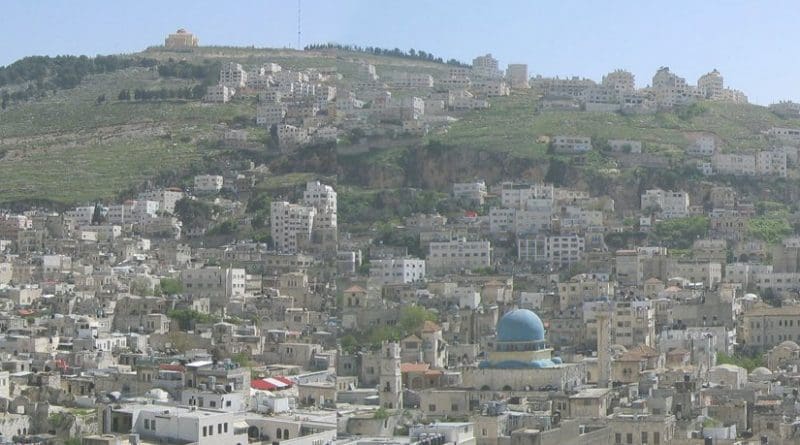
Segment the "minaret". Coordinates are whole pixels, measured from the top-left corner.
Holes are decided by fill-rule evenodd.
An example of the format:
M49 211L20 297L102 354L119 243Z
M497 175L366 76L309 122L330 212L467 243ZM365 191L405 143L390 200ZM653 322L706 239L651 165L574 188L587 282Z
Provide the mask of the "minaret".
M380 406L386 409L402 409L402 391L400 347L398 343L394 342L383 342L380 354L380 375L379 392Z
M603 304L597 314L597 344L598 374L597 385L600 389L608 387L610 383L611 367L610 349L611 333L611 317L610 306Z

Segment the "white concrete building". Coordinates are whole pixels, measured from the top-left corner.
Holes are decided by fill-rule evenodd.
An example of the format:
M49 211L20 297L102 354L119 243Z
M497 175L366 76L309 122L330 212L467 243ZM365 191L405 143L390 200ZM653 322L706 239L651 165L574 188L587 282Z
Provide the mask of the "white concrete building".
M230 268L222 268L217 265L196 269L183 269L180 274L180 279L183 284L183 295L192 298L209 298L212 307L218 308L223 307L232 299L238 299L245 295L246 274L244 269Z
M477 77L496 78L503 78L503 73L499 68L499 63L497 59L493 58L491 54L485 54L487 55L479 56L473 59L472 68L472 74Z
M256 111L256 123L259 125L269 126L283 122L284 119L287 113L287 105L282 103L274 103L264 102L258 104Z
M297 253L304 242L308 242L310 239L317 211L314 207L297 204L293 204L283 201L273 201L271 205L270 221L271 225L271 236L276 248L279 252L290 253Z
M158 210L161 212L174 213L175 205L184 195L180 189L172 188L167 188L165 189L160 189L143 192L138 195L139 200L158 202Z
M222 189L223 185L223 177L220 175L198 175L194 177L194 191L197 193L214 193L218 192Z
M551 143L554 152L559 153L584 153L592 150L591 137L557 135L552 138Z
M517 243L518 261L542 264L548 264L551 268L556 269L563 267L568 267L579 262L583 259L585 252L585 241L583 237L578 235L569 235L565 236L540 236L533 238L518 238Z
M314 228L337 228L337 193L331 186L322 184L318 181L311 181L306 184L306 189L303 195L303 205L312 207L316 209L316 214L314 220Z
M509 64L506 71L506 79L512 89L526 89L530 88L528 81L528 68L527 64Z
M689 213L690 198L688 193L683 191L666 191L659 189L653 189L645 191L641 198L641 209L644 210L649 208L656 209L660 212L661 217L668 219L686 217Z
M484 180L461 183L453 183L453 194L454 198L467 200L481 205L483 204L487 193L487 188Z
M463 270L469 270L488 267L491 265L491 243L488 241L467 241L464 237L450 241L440 242L431 242L429 246L429 252L426 265L427 270L432 273L440 273L457 272Z
M228 103L235 94L236 90L227 86L223 85L212 85L207 87L206 93L202 100L209 102Z
M236 89L245 87L247 80L247 72L243 69L241 64L230 62L223 65L220 71L220 78L218 84L230 88Z
M501 183L501 202L503 207L510 208L525 209L529 207L540 207L543 205L552 205L554 198L554 188L552 184L523 184L508 182Z
M626 93L630 93L635 91L635 77L631 72L624 70L618 69L602 77L601 83L603 86L610 87L619 94Z
M425 260L413 258L403 258L401 259L382 259L370 261L369 265L370 269L369 274L370 281L375 284L383 285L392 284L405 284L423 281L425 277Z

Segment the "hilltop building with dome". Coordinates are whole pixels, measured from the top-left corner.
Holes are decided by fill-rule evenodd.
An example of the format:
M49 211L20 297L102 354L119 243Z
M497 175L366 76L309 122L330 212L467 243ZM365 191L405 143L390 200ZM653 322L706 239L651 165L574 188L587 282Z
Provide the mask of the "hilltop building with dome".
M465 385L486 390L537 390L545 388L549 390L571 390L584 384L586 380L586 368L584 363L563 363L559 357L553 357L553 351L546 342L544 324L537 314L527 309L515 309L503 315L497 324L494 342L490 346L491 350L486 351L486 359L475 368L465 370L463 378Z

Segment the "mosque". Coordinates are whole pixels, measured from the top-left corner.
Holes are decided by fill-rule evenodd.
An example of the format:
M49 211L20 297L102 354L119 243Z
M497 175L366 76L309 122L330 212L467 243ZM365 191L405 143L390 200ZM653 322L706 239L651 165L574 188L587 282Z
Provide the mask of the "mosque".
M523 391L528 390L572 390L586 383L586 368L584 363L563 363L559 357L553 357L553 350L546 343L544 324L535 312L525 309L514 309L502 316L497 325L494 342L490 346L491 350L486 351L486 360L482 361L477 368L469 368L464 371L463 380L466 386L487 390Z

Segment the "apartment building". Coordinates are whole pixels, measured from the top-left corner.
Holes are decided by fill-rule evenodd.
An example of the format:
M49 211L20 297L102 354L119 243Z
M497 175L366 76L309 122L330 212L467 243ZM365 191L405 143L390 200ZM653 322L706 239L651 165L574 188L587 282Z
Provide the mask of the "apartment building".
M659 189L646 190L641 196L641 209L656 209L662 217L666 219L688 217L690 200L688 193L683 191L666 191Z
M213 308L225 307L230 300L240 298L245 295L246 274L244 269L230 268L222 268L218 266L210 266L197 269L186 269L181 271L180 278L184 289L183 294L190 298L208 298Z
M218 192L222 189L223 185L223 177L220 175L198 175L194 177L194 191L197 193L214 193Z
M399 258L395 259L381 259L369 261L369 276L371 283L378 284L382 286L396 284L405 284L419 282L425 279L425 260L413 258Z
M525 209L529 207L540 207L549 203L551 206L554 199L555 192L552 184L523 184L508 182L503 182L500 187L501 203L503 207L508 208Z
M572 307L581 307L585 301L597 300L602 297L609 297L614 295L616 286L606 274L581 274L572 277L567 282L559 282L557 285L560 310L565 310Z
M572 136L556 135L551 140L551 147L555 153L569 154L574 153L584 153L592 150L592 143L590 137L578 136Z
M440 242L431 242L429 246L429 252L426 265L428 271L432 273L447 273L489 267L491 264L491 243L488 241L469 241L465 238L459 238L450 241Z
M142 201L154 201L158 203L158 212L174 213L175 209L175 205L184 195L180 189L172 188L167 188L165 189L158 189L145 192L139 194L138 199Z
M624 93L630 93L635 91L635 77L631 72L624 70L618 69L602 77L601 85L608 87L615 91L618 95Z
M530 88L528 81L528 68L527 64L509 64L506 71L506 79L512 89L526 89Z
M300 249L304 242L308 242L310 240L317 212L315 207L297 204L293 204L283 201L275 201L271 203L270 221L271 227L271 235L277 251L285 253L297 253Z
M800 342L800 306L793 305L781 307L764 307L754 308L745 312L741 315L742 319L741 339L746 347L755 351L765 351L785 341Z
M256 112L256 123L259 125L269 126L282 123L287 114L288 106L283 103L262 102L257 105Z
M552 271L576 264L583 260L585 253L585 238L575 234L563 236L540 236L533 238L517 238L517 246L518 260L521 261L542 264L548 264Z
M482 179L481 181L458 183L454 183L453 188L453 194L454 198L470 201L479 205L483 204L488 191L485 183Z
M306 188L303 194L303 205L312 207L317 210L314 220L314 228L337 228L337 193L331 186L322 184L318 181L311 181L306 183Z
M233 88L223 85L212 85L207 87L203 100L207 102L223 103L227 103L232 99L235 94L236 90Z
M503 73L499 68L499 63L497 59L493 58L491 54L486 54L486 55L475 57L472 63L472 74L477 77L494 78L503 78Z
M702 96L708 99L721 96L724 89L724 83L722 75L720 74L718 70L714 69L714 70L701 76L697 82L697 89Z
M243 69L241 64L230 62L223 65L220 70L219 85L225 86L229 88L237 89L245 87L247 80L247 72Z

